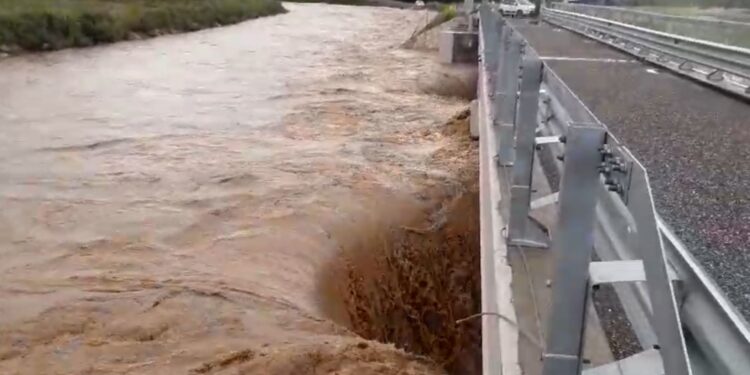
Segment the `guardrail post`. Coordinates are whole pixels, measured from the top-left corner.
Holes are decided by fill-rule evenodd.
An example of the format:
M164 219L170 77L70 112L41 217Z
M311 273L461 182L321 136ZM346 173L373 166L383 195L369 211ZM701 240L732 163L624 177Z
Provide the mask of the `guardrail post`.
M594 244L594 217L597 200L596 190L599 183L599 173L597 169L601 161L600 149L604 143L605 131L602 127L577 124L570 124L566 138L565 157L560 188L558 230L553 240L554 253L556 257L555 274L552 289L553 298L546 349L543 359L543 375L576 375L580 373L581 365L581 352L583 345L583 333L588 292L589 266Z
M539 205L560 201L559 230L553 238L554 256L558 257L551 315L549 319L543 366L545 375L582 375L642 374L690 375L692 365L696 374L730 373L735 374L750 374L750 326L675 234L655 213L647 173L627 149L611 135L601 135L606 129L552 70L544 72L545 93L540 93L540 113L543 136L535 139L536 146L558 142L565 143L557 134L568 133L568 146L563 163L554 163L553 168L562 168L562 192L531 202L530 211ZM596 285L613 284L645 351L620 360L582 371L581 360L587 304ZM510 89L508 71L521 71L508 68L513 62L510 36L517 32L498 23L501 30L497 73L484 64L482 93L485 104L489 98L491 108L482 108L483 115L489 115L490 125L481 127L483 134L491 137L488 146L499 138L513 141L512 137L496 137L500 125L516 124L516 149L510 156L521 158L524 143L522 128L524 113L523 89L519 98ZM576 147L576 133L581 133L581 128L595 128L596 140ZM690 75L704 66L686 60L677 68ZM593 160L602 176L597 180L590 164L584 169L578 161L585 150L588 164ZM602 261L591 263L592 233L596 236L597 254ZM494 151L485 147L481 159L485 166L492 161ZM606 33L598 32L597 38L614 45L625 39L601 37ZM587 220L595 206L596 225L593 231ZM496 200L484 210L498 215ZM675 299L674 281L680 284L681 293ZM556 16L556 23L570 25L571 21ZM518 192L511 190L511 204L517 203ZM498 341L493 337L493 349L487 352L498 352ZM592 142L603 147L592 153ZM507 223L515 230L516 224L512 218ZM521 185L516 175L512 185ZM497 85L489 85L496 76ZM552 151L559 153L559 144ZM484 331L496 333L496 328ZM670 63L682 62L671 58Z
M489 72L495 72L499 63L499 49L501 36L498 31L502 26L503 22L496 13L492 12L489 6L483 3L479 8L480 22L480 31L482 34L480 40L482 44L479 56L485 59L485 64Z
M495 100L496 114L494 126L498 127L496 132L498 139L497 159L500 165L509 166L513 164L514 158L514 125L517 107L519 75L521 60L525 46L524 40L517 34L511 33L511 29L506 28L507 36L503 48L502 59L498 73L499 78L496 91Z
M500 15L493 11L489 11L497 21L495 25L497 38L495 41L494 51L496 60L494 65L488 67L487 71L494 73L490 75L490 97L498 103L496 97L504 92L499 83L502 81L502 68L506 54L508 44L507 42L508 36L513 30L507 25L505 20ZM495 104L492 109L493 117L494 120L494 115L499 108L498 104Z
M637 242L636 247L641 253L651 305L653 327L660 345L659 351L661 355L665 375L692 375L692 370L689 361L678 308L672 283L668 273L668 266L664 252L663 241L658 229L652 193L646 169L633 157L634 163L631 184L629 191L628 207L636 226Z
M464 8L463 10L466 16L466 17L468 24L468 31L472 33L474 25L472 13L474 8L474 1L472 0L464 0Z
M495 76L497 77L497 72L499 72L504 50L503 46L507 37L509 28L506 24L505 19L500 16L497 12L491 11L490 12L495 20L495 28L493 31L496 36L496 43L493 47L496 52L496 59L495 64L490 71L496 72ZM496 89L493 85L493 96L496 90Z
M542 63L536 54L526 54L523 59L518 108L514 122L515 136L515 159L512 170L512 185L510 193L510 210L508 230L508 244L535 247L547 247L547 234L540 224L533 222L529 216L532 188L532 177L535 148L535 140L542 73Z

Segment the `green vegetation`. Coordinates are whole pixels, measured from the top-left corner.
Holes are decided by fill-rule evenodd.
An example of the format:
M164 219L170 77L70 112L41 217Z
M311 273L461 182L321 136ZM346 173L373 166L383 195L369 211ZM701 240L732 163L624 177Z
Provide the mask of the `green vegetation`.
M701 8L695 7L682 7L676 6L672 7L668 6L638 6L634 9L656 13L660 13L669 15L682 16L697 16L701 15Z
M197 30L214 26L231 24L253 18L286 12L279 0L0 0L0 51L17 49L32 50L50 50L71 47L81 47L167 33Z
M611 0L607 4L622 6L631 6L648 7L661 8L668 11L683 12L681 9L700 8L750 8L750 1L746 0ZM548 4L550 2L558 3L564 0L547 0ZM592 2L592 4L601 4L601 2Z
M441 4L439 8L439 11L442 16L444 22L452 19L456 17L457 11L456 4Z
M625 4L639 6L651 6L674 7L715 7L738 8L750 8L750 3L746 0L630 0L628 1L624 1Z
M746 8L710 8L684 7L650 6L640 6L635 9L651 12L677 16L698 17L708 17L716 19L750 23L750 9Z
M368 5L368 0L283 0L286 1L298 3L322 3L342 5Z
M750 29L749 25L711 22L702 22L694 20L684 20L680 18L640 16L634 16L629 12L624 12L620 9L637 10L674 16L691 17L705 21L733 21L743 23L750 23L750 9L744 8L723 8L718 5L734 6L735 2L722 0L696 0L692 2L713 6L708 7L688 6L685 0L682 6L652 5L639 5L627 8L607 7L592 7L569 5L568 8L591 16L606 18L672 34L746 48L750 48ZM634 0L629 3L649 3L668 4L671 0Z

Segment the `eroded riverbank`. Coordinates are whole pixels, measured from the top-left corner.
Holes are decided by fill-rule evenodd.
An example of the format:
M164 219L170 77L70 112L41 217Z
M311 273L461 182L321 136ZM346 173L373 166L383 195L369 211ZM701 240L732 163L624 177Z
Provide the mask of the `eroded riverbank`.
M436 241L451 237L452 220L438 221L457 202L470 202L476 170L476 150L453 118L466 109L466 100L436 95L428 77L445 76L433 53L399 49L399 45L429 16L423 12L378 8L288 4L288 14L227 27L90 49L10 58L0 63L0 120L5 131L0 143L0 268L0 373L127 373L140 374L241 372L290 374L400 370L410 373L441 373L434 363L375 342L366 342L355 335L367 333L351 319L349 303L334 289L351 284L338 265L357 258L357 250L388 248L393 243L419 244L422 236ZM374 332L369 338L387 338Z

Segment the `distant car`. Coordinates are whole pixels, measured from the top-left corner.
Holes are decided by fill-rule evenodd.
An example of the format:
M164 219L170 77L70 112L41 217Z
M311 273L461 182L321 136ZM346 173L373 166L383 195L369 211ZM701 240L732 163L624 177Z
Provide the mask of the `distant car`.
M512 16L517 17L528 16L532 14L535 9L535 5L529 1L521 0L501 0L499 7L500 13L505 16Z

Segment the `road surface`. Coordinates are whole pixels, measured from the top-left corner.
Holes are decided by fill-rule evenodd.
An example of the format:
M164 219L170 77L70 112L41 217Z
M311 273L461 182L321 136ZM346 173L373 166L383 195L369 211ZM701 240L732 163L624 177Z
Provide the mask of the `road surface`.
M533 25L525 21L517 21L517 27L533 47L610 130L633 151L649 171L658 211L746 317L750 317L750 106L742 101L650 65L635 61L632 56L621 53L604 45L547 24Z

